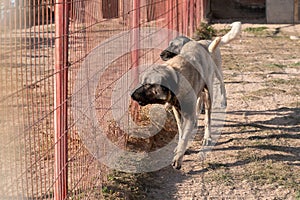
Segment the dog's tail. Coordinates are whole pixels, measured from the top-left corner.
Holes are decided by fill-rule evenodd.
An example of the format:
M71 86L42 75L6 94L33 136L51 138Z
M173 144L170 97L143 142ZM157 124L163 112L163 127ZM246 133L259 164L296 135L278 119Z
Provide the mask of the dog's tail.
M211 53L213 53L215 50L219 45L222 40L222 38L221 37L217 37L209 44L208 49L208 51Z
M238 37L240 35L241 31L241 22L237 21L238 22L233 22L230 26L232 27L230 31L222 37L220 42L220 46L227 44Z
M241 22L235 22L230 25L232 27L230 31L222 37L217 37L210 43L208 47L208 51L211 53L213 53L218 46L222 46L229 43L230 42L235 39L240 35L241 31Z

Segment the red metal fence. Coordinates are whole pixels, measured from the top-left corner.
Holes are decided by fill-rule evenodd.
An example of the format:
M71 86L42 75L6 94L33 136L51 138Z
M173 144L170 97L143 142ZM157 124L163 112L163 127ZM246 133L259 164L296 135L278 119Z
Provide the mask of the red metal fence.
M77 121L72 114L71 106L72 102L74 81L79 78L78 72L84 59L88 56L91 50L107 39L119 33L136 28L149 26L172 29L186 35L191 35L204 16L205 0L97 0L93 1L83 0L76 1L54 0L0 0L0 128L0 197L6 199L101 199L101 185L106 169L89 153L78 134ZM127 71L145 60L159 61L158 51L152 50L137 50L121 57L112 63L105 74L106 80L99 85L96 101L98 111L97 115L100 123L108 123L111 104L105 100L112 92L112 85ZM135 32L132 44L137 45L139 34ZM126 143L126 138L118 135L120 145ZM105 58L110 56L104 47L101 52ZM171 38L165 38L166 42Z

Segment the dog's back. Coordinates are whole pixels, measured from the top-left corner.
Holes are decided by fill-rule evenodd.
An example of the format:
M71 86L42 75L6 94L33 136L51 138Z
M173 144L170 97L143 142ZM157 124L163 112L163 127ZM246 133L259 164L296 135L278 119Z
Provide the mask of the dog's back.
M172 67L184 76L185 76L192 86L197 86L194 89L196 93L201 92L206 84L211 85L213 79L214 73L214 69L216 66L211 56L205 48L196 41L190 41L184 45L179 55L176 56L167 61L165 64Z
M206 81L208 81L207 78L209 79L214 74L214 70L213 70L216 66L211 56L207 50L201 45L198 42L194 41L189 41L182 49L180 55L182 56L191 63L194 68L198 70L199 73L203 76L204 74L209 77L207 77L201 77Z

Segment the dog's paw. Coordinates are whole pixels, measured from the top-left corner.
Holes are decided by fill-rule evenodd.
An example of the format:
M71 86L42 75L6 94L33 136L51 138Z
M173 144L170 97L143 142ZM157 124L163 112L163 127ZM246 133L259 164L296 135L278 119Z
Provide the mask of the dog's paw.
M211 146L212 144L212 139L210 138L204 138L203 140L203 144L201 145L206 146Z
M205 114L205 109L201 109L200 114Z
M200 161L204 161L206 157L206 153L204 151L200 151L198 154L199 159Z
M180 170L181 168L181 164L179 163L177 162L179 161L173 161L172 165L174 169Z
M228 99L224 98L221 103L221 108L225 109L227 106L227 100Z
M178 146L176 146L174 150L174 154L176 155L178 150Z
M175 156L172 163L173 168L178 169L176 170L180 170L182 165L182 156L179 157Z

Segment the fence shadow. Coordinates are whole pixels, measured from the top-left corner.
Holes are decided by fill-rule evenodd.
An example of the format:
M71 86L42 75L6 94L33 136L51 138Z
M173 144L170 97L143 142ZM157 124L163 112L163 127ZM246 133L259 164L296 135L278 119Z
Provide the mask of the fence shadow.
M292 146L295 144L300 143L300 108L291 108L283 107L274 110L258 111L234 111L226 113L229 115L239 115L242 117L246 112L249 117L254 115L267 116L275 116L270 119L253 121L245 123L238 121L227 120L225 127L234 127L233 131L222 133L223 134L232 135L237 133L235 130L246 126L246 129L239 132L240 137L231 138L225 141L218 142L213 150L221 153L225 151L240 151L246 149L260 150L262 151L266 150L271 152L270 154L259 157L261 161L267 160L278 161L287 161L292 163L289 165L300 165L300 163L295 162L300 160L300 146ZM260 141L268 139L288 139L293 140L293 144L288 145L272 144L260 144ZM222 164L222 167L233 167L246 165L254 161L253 159L247 158L246 159L242 159L235 162ZM249 145L241 146L237 145L225 147L219 147L237 140L242 140L246 144L253 140L257 141L258 145ZM203 173L212 168L208 167L201 170L191 172L192 174ZM269 134L260 135L260 134L267 131ZM245 138L245 134L251 134L251 136ZM246 130L249 128L254 128L254 130Z
M241 119L235 121L228 119L225 126L229 127L233 127L232 131L223 133L230 136L237 133L238 130L242 127L255 128L255 130L245 130L240 132L240 137L234 137L222 142L218 142L213 150L221 153L227 151L240 151L245 149L267 151L271 151L266 155L259 156L260 161L272 160L273 162L282 161L287 161L294 165L299 166L300 154L300 146L276 144L269 144L260 143L259 141L271 139L288 139L295 140L293 144L300 143L300 116L300 108L290 108L285 107L277 109L262 111L233 111L226 114L231 115L238 115L243 116L245 112L246 112L249 117L255 118L256 114L258 119L262 116L270 116L266 120L252 120L251 122L243 123ZM176 199L177 190L177 186L189 179L191 175L203 175L210 170L217 169L221 167L232 167L243 166L256 161L250 158L244 158L234 162L222 163L218 165L204 165L207 166L197 170L192 170L187 173L180 170L176 170L169 166L158 171L149 173L147 178L143 177L143 189L147 195L146 199ZM237 140L243 140L244 146L232 145L228 144ZM190 154L195 154L199 151L191 149L187 152ZM256 145L253 145L252 141L258 141ZM261 134L267 130L269 134ZM227 147L223 147L222 144L227 144ZM249 134L248 138L245 134Z

